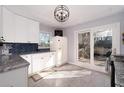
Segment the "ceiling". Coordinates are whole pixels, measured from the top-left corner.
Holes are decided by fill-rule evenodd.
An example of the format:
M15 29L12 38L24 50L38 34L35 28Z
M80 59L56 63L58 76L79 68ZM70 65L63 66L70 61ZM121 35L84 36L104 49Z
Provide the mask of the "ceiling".
M7 5L9 6L4 6L14 12L19 14L23 16L31 18L41 22L42 24L47 25L51 27L60 28L64 28L69 27L83 23L97 19L107 16L109 16L117 13L122 12L124 11L124 6L119 6L115 5L117 6L107 5L93 5L95 6L89 5L67 5L67 8L68 6L70 12L70 16L68 20L65 22L61 23L56 21L54 17L54 9L55 9L57 5Z

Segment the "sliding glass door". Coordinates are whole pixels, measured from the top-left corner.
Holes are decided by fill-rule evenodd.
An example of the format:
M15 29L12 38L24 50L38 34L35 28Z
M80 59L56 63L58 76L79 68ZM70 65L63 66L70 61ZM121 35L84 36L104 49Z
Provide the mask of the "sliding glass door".
M90 32L87 32L83 33L78 33L78 61L85 63L90 63Z
M120 54L120 40L121 42L120 34L121 36L120 31L120 23L112 23L114 24L105 25L97 27L85 29L81 31L77 31L75 34L75 46L73 47L76 47L75 52L76 50L76 54L74 54L76 58L77 59L75 59L78 65L81 65L87 68L92 68L96 70L105 71L106 61L107 57L106 55L108 51L112 51L113 54Z
M86 31L88 32L82 32L78 33L78 61L82 63L86 63L86 64L88 63L89 65L93 65L95 66L104 68L105 67L106 57L107 59L106 54L107 52L112 50L112 31L113 30L104 28L102 29L93 29L93 31L92 32L88 31L90 32Z
M97 66L105 66L106 58L106 54L107 52L112 50L112 31L109 29L105 29L107 30L99 31L95 31L94 34L94 64Z

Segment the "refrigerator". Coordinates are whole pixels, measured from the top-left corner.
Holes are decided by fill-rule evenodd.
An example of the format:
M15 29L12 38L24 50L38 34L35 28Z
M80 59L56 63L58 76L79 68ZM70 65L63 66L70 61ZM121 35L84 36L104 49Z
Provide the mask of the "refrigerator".
M50 42L50 51L54 51L56 55L55 60L55 65L57 66L61 66L67 63L67 38L66 37L56 36L52 38Z

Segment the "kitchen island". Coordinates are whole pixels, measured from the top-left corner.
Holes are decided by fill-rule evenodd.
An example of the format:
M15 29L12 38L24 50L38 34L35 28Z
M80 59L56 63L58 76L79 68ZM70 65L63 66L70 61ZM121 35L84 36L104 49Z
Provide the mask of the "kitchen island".
M115 72L115 82L116 86L119 86L124 87L124 55L113 55L115 60L114 59Z
M24 87L28 86L28 69L29 63L18 55L2 55L4 56L0 56L0 87Z

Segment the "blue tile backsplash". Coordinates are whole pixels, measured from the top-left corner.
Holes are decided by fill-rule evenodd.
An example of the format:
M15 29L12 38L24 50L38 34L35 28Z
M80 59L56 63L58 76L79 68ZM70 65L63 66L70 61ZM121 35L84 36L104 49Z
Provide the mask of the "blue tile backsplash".
M38 50L38 44L34 44L26 43L14 43L12 44L11 45L11 49L9 51L10 53L15 54L20 54L27 53L34 52Z
M50 48L42 49L38 49L38 44L36 43L4 43L0 46L0 51L1 51L1 49L5 49L3 47L6 46L9 50L9 53L12 54L24 54L28 53L41 52L50 52ZM0 52L0 54L0 55L3 53ZM3 46L3 45L4 45L4 46Z

